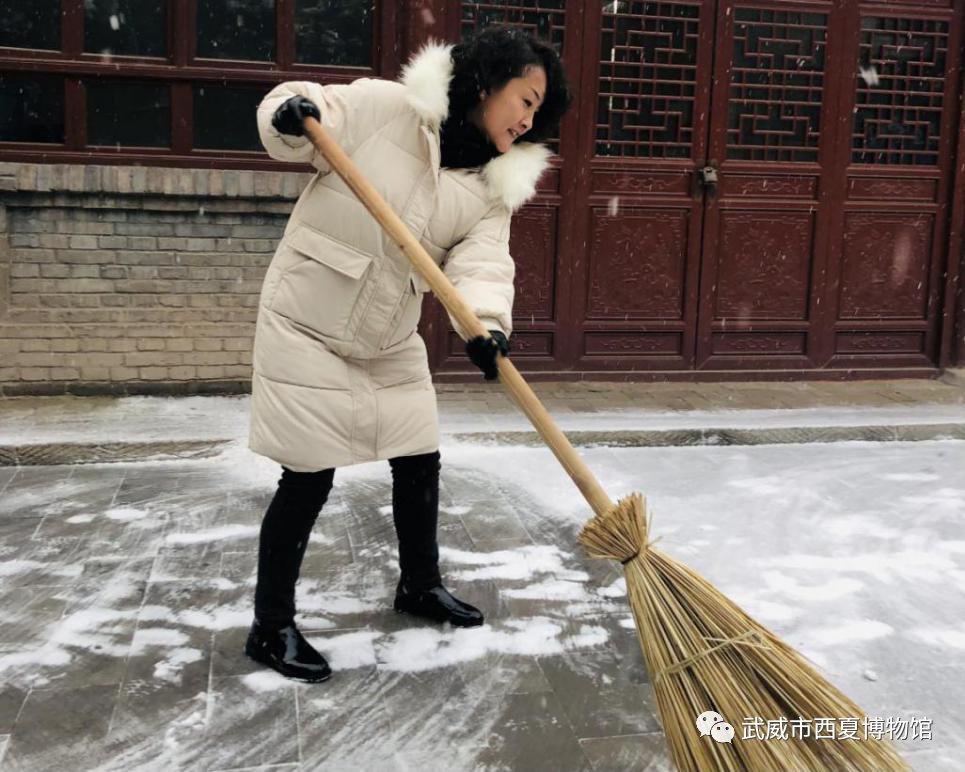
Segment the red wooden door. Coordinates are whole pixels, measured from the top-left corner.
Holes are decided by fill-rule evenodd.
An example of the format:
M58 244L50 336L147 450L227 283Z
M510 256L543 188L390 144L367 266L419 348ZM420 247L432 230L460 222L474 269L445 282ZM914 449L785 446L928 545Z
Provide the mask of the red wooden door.
M556 3L462 4L464 30L497 20L526 26L559 43L577 100L563 124L555 170L546 176L537 199L514 217L511 246L518 268L514 359L523 372L550 377L720 377L727 371L800 375L865 368L893 371L934 368L938 358L954 147L965 0L868 4L853 0L738 0L649 2L560 0ZM428 329L435 370L444 378L470 377L460 343L437 310Z
M719 170L718 194L706 198L696 365L701 369L783 370L930 367L937 363L947 210L952 154L953 118L958 76L962 3L875 5L853 2L756 2L752 0L719 0L709 163Z
M832 206L829 226L827 279L823 291L827 328L815 357L818 364L836 368L931 366L938 365L942 314L955 312L942 306L949 261L948 236L954 172L955 122L962 83L962 52L965 23L965 0L920 1L883 4L847 2L842 45L847 57L837 104L832 107L840 118L830 179ZM853 74L862 68L873 71L871 78Z
M588 36L585 46L577 169L573 185L574 210L568 239L574 255L567 263L573 274L566 351L568 364L577 371L623 373L644 370L685 370L693 367L704 197L695 187L694 171L706 158L713 51L714 4L705 2L641 3L612 2L588 8Z
M833 113L826 106L833 102L835 82L829 75L843 66L834 59L837 33L831 2L802 3L720 0L717 13L716 57L708 162L720 179L716 192L706 195L697 356L698 369L778 368L797 370L819 365L812 357L816 340L823 334L821 294L812 291L821 284L830 209L827 180L833 173L830 162L834 155Z

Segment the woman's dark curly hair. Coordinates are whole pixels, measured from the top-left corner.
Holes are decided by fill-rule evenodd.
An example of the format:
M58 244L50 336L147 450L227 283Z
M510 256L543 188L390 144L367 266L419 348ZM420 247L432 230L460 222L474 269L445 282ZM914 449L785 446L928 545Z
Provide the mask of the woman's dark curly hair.
M491 93L498 90L513 78L521 77L530 66L540 66L546 71L547 87L543 102L535 115L532 128L524 135L525 141L542 141L557 136L560 120L573 100L559 56L549 44L534 38L524 30L506 26L493 26L485 29L453 47L451 54L453 65L453 76L449 86L450 115L465 116L480 102L480 91Z

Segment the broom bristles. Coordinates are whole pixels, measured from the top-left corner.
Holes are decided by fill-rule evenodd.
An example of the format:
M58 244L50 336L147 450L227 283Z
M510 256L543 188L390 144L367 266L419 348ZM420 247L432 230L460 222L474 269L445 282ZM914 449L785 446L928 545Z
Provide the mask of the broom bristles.
M686 565L653 548L642 495L632 493L610 511L592 518L578 538L592 556L616 560L624 564L628 597L672 759L681 772L714 770L909 770L890 742L873 737L837 738L742 739L739 723L729 744L699 734L695 721L701 713L713 709L728 721L758 717L764 722L801 719L809 726L816 719L860 719L864 714L858 706L819 673L817 668Z

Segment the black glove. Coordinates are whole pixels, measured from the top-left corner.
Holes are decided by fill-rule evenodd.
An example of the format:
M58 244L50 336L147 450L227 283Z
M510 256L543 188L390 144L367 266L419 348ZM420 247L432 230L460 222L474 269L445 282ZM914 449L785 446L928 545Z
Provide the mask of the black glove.
M285 101L275 112L272 119L272 125L279 133L294 136L304 136L303 120L310 116L320 121L320 112L316 105L305 97L295 96Z
M485 380L495 380L498 376L497 353L501 353L507 357L510 352L510 345L505 335L500 330L489 330L490 337L478 336L469 340L465 345L466 352L471 360L484 374Z

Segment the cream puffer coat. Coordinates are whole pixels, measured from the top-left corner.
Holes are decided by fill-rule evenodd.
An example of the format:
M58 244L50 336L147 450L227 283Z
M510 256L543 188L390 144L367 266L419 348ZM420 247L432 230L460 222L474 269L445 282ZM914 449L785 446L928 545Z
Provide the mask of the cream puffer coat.
M312 471L437 450L439 439L436 397L429 373L426 346L416 330L427 286L390 238L306 138L281 135L270 124L275 110L291 96L305 96L319 107L322 124L417 237L488 328L511 334L514 265L508 249L511 214L530 198L552 152L541 144L520 142L479 169L440 169L439 127L448 113L448 86L452 76L451 45L430 42L408 63L399 82L362 78L351 83L324 86L310 82L284 82L266 96L257 110L258 132L267 151L275 159L313 164L318 171L297 201L265 277L259 303L253 356L250 449L296 471Z

